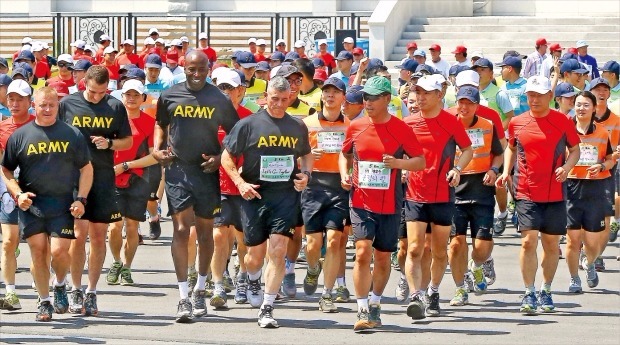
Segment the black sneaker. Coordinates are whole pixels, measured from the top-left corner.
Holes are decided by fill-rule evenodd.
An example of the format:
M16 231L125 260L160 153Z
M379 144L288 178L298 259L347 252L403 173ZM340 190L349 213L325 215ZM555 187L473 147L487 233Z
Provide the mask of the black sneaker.
M207 309L205 297L205 290L198 290L193 293L192 297L193 311L192 316L195 317L199 317L204 315L207 313Z
M160 237L161 233L161 227L160 223L159 218L155 221L149 221L149 238L152 240L156 240Z
M415 320L420 320L425 318L426 317L425 312L425 304L423 300L422 299L421 295L417 294L414 296L412 296L411 300L407 308L407 316L408 316Z
M181 299L178 304L177 312L176 317L176 322L179 323L186 323L191 322L192 318L193 312L192 304L189 298L184 298L186 299Z
M53 308L54 309L49 301L45 301L38 304L38 312L37 312L35 320L38 321L43 322L47 322L51 321L53 312Z
M94 293L87 293L85 298L84 301L84 305L82 309L82 314L85 316L97 316L98 314L97 299L97 295Z
M79 290L72 290L71 293L71 299L69 308L69 312L73 314L78 314L82 313L82 311L84 303L84 295L82 289L77 289Z
M66 284L61 286L54 286L54 311L59 314L63 314L66 313L69 307L69 303L66 288Z
M439 295L438 291L437 293L432 293L429 297L429 303L426 308L425 311L425 315L428 317L436 317L440 316Z
M380 317L381 309L380 305L378 304L373 304L369 305L369 321L373 329L374 328L378 328L382 326L382 322Z

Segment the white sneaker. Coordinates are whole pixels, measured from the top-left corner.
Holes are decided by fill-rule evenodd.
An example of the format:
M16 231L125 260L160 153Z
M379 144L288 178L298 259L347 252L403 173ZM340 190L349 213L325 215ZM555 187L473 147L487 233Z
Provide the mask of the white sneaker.
M264 297L264 293L262 289L260 284L260 280L251 281L253 280L248 280L247 298L249 303L252 307L257 308L261 306L263 302Z
M277 322L273 317L273 306L269 305L266 305L259 310L258 317L258 325L262 328L278 328L279 326Z

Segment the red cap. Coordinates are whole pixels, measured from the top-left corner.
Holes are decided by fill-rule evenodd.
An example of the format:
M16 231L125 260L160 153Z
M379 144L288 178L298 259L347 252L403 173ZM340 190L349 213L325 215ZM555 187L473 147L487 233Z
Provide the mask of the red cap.
M441 51L441 46L437 44L433 44L429 49L430 50L434 50L442 52Z
M456 47L454 51L452 51L453 54L462 53L467 53L467 48L464 46L460 45Z
M568 48L568 52L574 54L578 54L578 52L577 48L571 47L572 48Z
M545 38L538 38L540 39L536 40L536 45L539 46L546 45L548 44Z
M179 55L177 50L175 49L169 49L167 52L166 58L166 62L169 63L178 63Z
M59 99L70 94L69 93L68 87L64 82L60 81L57 81L47 85L52 88L57 92Z
M354 48L352 52L354 56L355 55L364 55L364 53L363 49L362 49L358 47Z
M407 44L406 49L409 50L413 49L416 50L418 49L417 43L415 42L411 42Z
M562 51L564 48L561 47L559 43L554 43L549 46L549 48L551 52L558 51Z
M325 70L321 69L316 69L313 78L315 80L319 80L325 82L323 81L327 80L327 73Z

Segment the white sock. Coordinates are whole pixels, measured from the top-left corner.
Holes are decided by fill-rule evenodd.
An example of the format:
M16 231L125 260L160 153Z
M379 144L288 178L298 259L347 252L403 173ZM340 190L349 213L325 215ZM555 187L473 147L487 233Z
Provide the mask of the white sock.
M433 294L433 293L437 293L438 291L438 287L432 286L434 285L429 285L427 292L427 293L429 296Z
M185 299L188 298L189 292L189 288L187 280L182 282L178 282L179 291L180 297L181 299Z
M406 281L406 276L405 274L401 272L400 275L400 279Z
M188 274L191 274L196 273L196 269L194 264L193 266L189 266L188 269Z
M67 283L66 282L64 279L63 281L59 283L57 280L57 278L54 278L53 283L53 285L56 287L63 286Z
M332 290L334 289L330 288L330 289L324 287L322 294L322 296L331 296L332 294Z
M370 297L369 304L376 305L380 304L381 296L382 295L377 295L373 292L372 292Z
M255 273L252 273L248 271L248 279L254 281L259 280L261 277L261 270L260 270Z
M6 293L13 292L15 292L15 284L8 285L7 283L6 288Z
M86 294L91 293L96 294L96 289L94 290L90 290L88 287L85 292Z
M337 285L340 287L346 287L346 284L345 277L337 277Z
M285 272L286 274L290 274L295 272L295 262L291 262L287 259L286 258L285 268Z
M368 298L357 298L358 310L358 311L363 309L368 310L369 308Z
M76 286L75 284L72 288L72 291L83 290L82 286Z
M42 298L39 296L41 302L46 302L44 301L51 302L52 300L50 296L49 296L45 298Z
M507 217L508 212L507 210L503 212L501 212L498 214L498 218L503 218Z
M266 294L265 292L264 296L263 305L262 303L261 308L268 305L269 306L273 306L273 304L276 298L277 294Z
M199 274L197 278L197 283L194 288L194 291L205 290L206 283L207 279L207 275L203 276Z

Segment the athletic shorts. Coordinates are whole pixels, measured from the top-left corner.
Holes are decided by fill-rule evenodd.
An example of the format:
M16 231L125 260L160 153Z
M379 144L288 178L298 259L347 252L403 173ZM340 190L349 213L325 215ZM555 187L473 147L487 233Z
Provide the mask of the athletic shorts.
M248 246L256 246L263 243L273 234L277 234L292 238L294 234L294 227L298 216L297 211L299 208L300 198L299 193L293 190L280 190L278 191L261 193L261 199L255 198L248 200L242 199L241 206L241 217L243 226L244 238L244 243Z
M554 202L534 202L527 200L516 200L515 211L518 217L519 230L523 231L532 230L538 230L542 233L553 235L566 235L567 217L566 203L564 201Z
M620 170L618 169L617 168L617 164L611 169L610 173L611 171L612 176L614 176L615 188L615 192L616 194L620 194Z
M371 240L375 249L379 251L388 252L393 252L397 250L399 223L400 225L400 210L394 214L380 214L362 209L351 207L350 211L353 230L353 234L355 241L362 240Z
M605 215L607 217L611 217L615 216L615 176L612 174L611 176L605 179L605 194L606 198L605 198L608 202L604 205Z
M146 215L145 215L148 199L149 201L149 183L142 178L136 175L131 175L129 182L129 187L123 188L116 187L116 196L121 215L127 218L142 222L146 220Z
M214 227L230 226L234 226L236 230L242 232L243 230L241 219L241 203L243 199L240 195L221 195L221 207L218 213L216 213L214 221Z
M349 212L348 199L348 192L344 190L338 191L334 191L329 189L307 188L301 194L301 212L305 228L306 234L320 233L326 230L334 230L343 231L346 219Z
M171 215L178 213L190 207L193 207L195 215L201 218L209 219L213 219L220 206L219 172L209 173L204 173L199 165L183 165L176 161L165 169L165 190Z
M62 197L52 197L37 195L33 200L31 207L26 211L18 210L18 225L20 230L23 234L23 238L26 239L32 236L40 233L44 233L52 237L71 239L75 239L74 230L74 223L75 219L71 214L69 210L73 200L73 195L69 195Z
M607 203L607 200L602 198L589 198L585 199L566 200L567 218L567 230L576 230L583 229L589 232L600 232L605 230L605 215L606 217L605 207Z
M94 223L105 223L107 224L116 222L122 219L116 197L115 179L114 170L110 168L100 168L94 170L93 184L87 198L87 204L85 208L85 213L81 218Z
M494 209L494 205L468 204L456 204L451 233L451 237L458 236L467 235L468 226L471 230L471 239L488 240L492 240L492 236Z
M406 222L417 221L427 223L431 223L442 226L451 226L453 217L455 210L454 202L438 203L420 203L412 201L407 201L405 205L405 218Z
M2 205L0 205L0 224L4 224L17 225L18 223L18 208L15 201L11 195L6 191L2 196ZM13 210L7 213L7 209L11 209Z
M157 193L162 177L162 166L158 164L146 167L148 174L149 196L149 201L158 201Z

